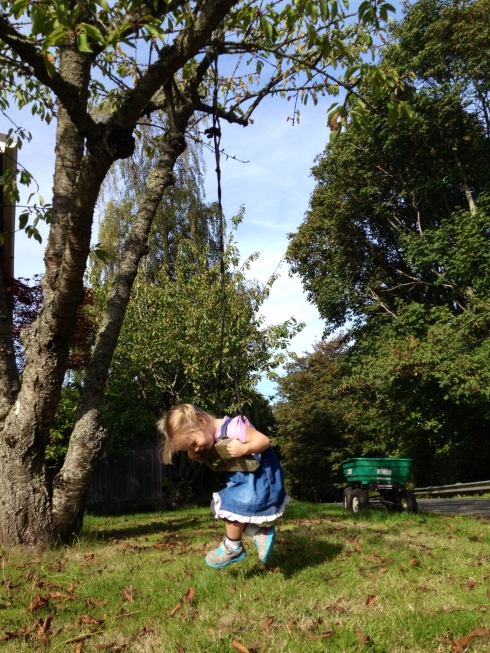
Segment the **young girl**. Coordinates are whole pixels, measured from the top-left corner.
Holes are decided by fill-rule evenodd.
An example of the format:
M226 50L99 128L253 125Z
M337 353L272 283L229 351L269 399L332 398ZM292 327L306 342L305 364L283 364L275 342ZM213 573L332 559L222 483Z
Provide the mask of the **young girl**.
M199 460L202 450L212 448L216 441L223 438L230 438L227 449L231 456L236 457L251 454L260 461L260 467L254 472L226 472L226 488L212 495L211 510L216 518L224 519L226 526L226 537L218 548L209 552L205 558L208 565L215 568L220 568L234 562L239 562L245 558L246 552L242 544L243 532L252 537L261 561L267 563L271 558L275 541L275 526L269 524L282 515L289 499L284 489L282 470L276 455L271 447L269 438L253 428L248 419L240 417L217 419L199 408L190 404L182 404L171 408L164 418L158 422L158 429L164 435L163 458L165 463L170 464L174 451L187 451L190 459Z

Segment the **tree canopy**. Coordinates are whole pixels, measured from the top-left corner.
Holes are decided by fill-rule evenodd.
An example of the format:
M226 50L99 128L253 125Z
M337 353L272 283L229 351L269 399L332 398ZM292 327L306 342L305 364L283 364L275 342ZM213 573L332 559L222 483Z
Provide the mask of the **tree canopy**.
M488 127L490 29L488 23L489 0L453 3L442 0L420 0L406 8L404 19L394 25L382 57L382 66L397 67L406 80L403 96L415 111L413 121L395 121L380 113L366 134L349 128L328 146L312 171L317 181L308 214L297 232L291 236L289 256L294 271L299 273L312 301L317 305L330 333L339 327L345 328L344 349L338 356L338 376L324 391L335 405L336 432L341 432L345 440L337 448L346 454L414 456L416 480L421 484L475 480L485 475L486 453L489 432L490 262L488 258L490 233L490 134ZM318 354L312 354L306 364L309 370Z

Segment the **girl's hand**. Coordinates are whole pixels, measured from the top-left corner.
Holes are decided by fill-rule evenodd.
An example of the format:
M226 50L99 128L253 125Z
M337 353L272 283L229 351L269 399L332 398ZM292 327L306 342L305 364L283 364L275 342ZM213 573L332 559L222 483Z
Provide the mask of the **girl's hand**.
M239 457L244 455L248 452L247 450L247 446L237 439L231 439L227 446L227 450L229 454L233 457Z

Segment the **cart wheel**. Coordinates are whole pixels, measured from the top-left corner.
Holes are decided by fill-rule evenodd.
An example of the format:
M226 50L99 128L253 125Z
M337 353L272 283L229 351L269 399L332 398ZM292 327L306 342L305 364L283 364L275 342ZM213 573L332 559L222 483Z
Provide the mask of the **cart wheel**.
M400 492L400 504L402 509L409 512L416 513L418 512L418 508L416 498L413 492L405 489Z
M368 493L364 490L360 488L356 488L352 493L351 498L351 511L354 513L358 513L368 507Z
M343 496L344 508L345 510L349 510L351 509L351 505L353 490L351 487L345 487L343 491Z

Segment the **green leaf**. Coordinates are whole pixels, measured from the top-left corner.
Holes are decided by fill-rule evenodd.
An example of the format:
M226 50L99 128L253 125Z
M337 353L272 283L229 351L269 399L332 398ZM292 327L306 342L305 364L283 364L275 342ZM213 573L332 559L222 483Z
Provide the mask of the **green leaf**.
M308 47L311 48L316 44L317 40L317 32L313 24L309 23L307 28L308 40Z
M356 64L347 68L344 77L348 81L356 71L360 69L360 64Z
M268 21L266 17L262 15L260 18L260 24L265 37L268 42L271 42L273 37L273 28L272 24Z
M83 29L88 36L100 44L105 45L105 39L100 31L96 26L86 23L80 23L78 27Z
M323 21L325 21L329 18L330 14L328 6L325 0L320 0L319 4L320 6L320 14Z
M17 1L13 3L11 7L11 12L17 20L31 3L30 0L17 0Z
M23 212L19 217L19 229L24 229L26 226L29 219L29 213L27 212Z
M94 251L96 257L104 263L107 264L111 261L111 256L109 252L103 249L99 248L95 248Z
M90 47L88 43L88 39L87 34L82 32L82 33L78 34L77 39L77 43L78 49L82 52L88 52L92 53L93 51Z
M165 32L161 27L151 23L148 23L144 26L146 30L147 30L149 34L155 38L163 40L165 39Z

